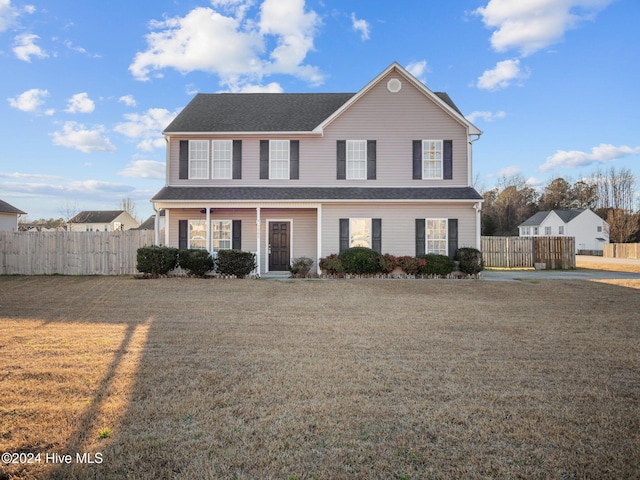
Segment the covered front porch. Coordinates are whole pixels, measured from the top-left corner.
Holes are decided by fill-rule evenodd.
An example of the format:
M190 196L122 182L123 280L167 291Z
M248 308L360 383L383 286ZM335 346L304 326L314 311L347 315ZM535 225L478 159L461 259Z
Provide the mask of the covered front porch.
M322 205L309 203L285 204L274 202L250 205L239 203L192 202L180 204L165 202L158 202L154 206L158 212L165 210L165 227L162 233L156 224L156 243L178 248L199 248L206 249L215 257L219 250L231 248L255 253L258 266L257 273L261 275L277 272L286 272L292 259L300 257L313 258L314 264L313 268L319 272L318 260L321 256Z

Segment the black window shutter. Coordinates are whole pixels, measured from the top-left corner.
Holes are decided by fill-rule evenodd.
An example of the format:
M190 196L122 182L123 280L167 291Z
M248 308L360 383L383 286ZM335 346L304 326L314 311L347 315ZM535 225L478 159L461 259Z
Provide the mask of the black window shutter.
M269 140L260 140L260 179L269 179Z
M188 249L188 220L179 220L179 242L178 249Z
M377 154L376 149L376 140L367 140L367 180L376 180L376 158Z
M382 236L381 227L381 219L375 217L372 221L372 249L378 253L382 253L381 242L381 234Z
M426 236L425 223L426 225L425 219L415 219L415 236L416 252L416 256L425 254L426 242Z
M422 140L413 140L413 179L418 180L422 179Z
M295 179L295 180L299 179L299 140L290 140L290 179Z
M189 144L188 140L180 140L179 145L179 179L189 179Z
M337 140L337 179L342 180L346 179L346 140Z
M458 219L448 219L448 256L453 259L458 249Z
M451 180L453 175L452 170L453 166L452 165L452 140L443 140L443 178L446 180Z
M349 237L349 218L343 219L345 218L339 220L339 252L348 249L350 244Z
M233 140L232 161L232 179L242 179L242 140Z
M232 220L232 249L241 250L241 220Z

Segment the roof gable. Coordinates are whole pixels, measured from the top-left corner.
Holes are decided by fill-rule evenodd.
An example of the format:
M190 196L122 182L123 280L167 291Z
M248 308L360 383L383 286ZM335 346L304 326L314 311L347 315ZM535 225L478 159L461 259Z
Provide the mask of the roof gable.
M71 219L70 218L69 223L110 223L120 216L122 214L126 212L123 210L119 210L117 211L83 211L79 213Z
M26 212L20 210L6 202L0 200L0 213L22 214L25 214Z
M571 209L569 210L561 210L541 211L536 213L532 216L519 225L519 227L536 226L540 226L548 217L552 213L556 215L566 224L573 220L579 215L586 211L585 209Z

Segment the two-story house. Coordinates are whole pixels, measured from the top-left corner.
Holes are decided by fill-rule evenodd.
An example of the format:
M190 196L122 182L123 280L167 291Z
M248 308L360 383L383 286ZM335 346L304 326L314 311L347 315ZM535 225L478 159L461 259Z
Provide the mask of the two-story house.
M214 254L221 249L236 248L256 253L260 273L285 271L292 258L305 256L317 259L353 246L362 246L399 256L432 252L453 256L459 246L480 247L481 196L472 186L472 142L483 133L467 120L446 93L434 93L397 63L392 64L357 93L276 94L272 93L198 94L163 132L167 143L167 185L151 199L156 211L165 210L164 238L156 242L180 248L206 248Z

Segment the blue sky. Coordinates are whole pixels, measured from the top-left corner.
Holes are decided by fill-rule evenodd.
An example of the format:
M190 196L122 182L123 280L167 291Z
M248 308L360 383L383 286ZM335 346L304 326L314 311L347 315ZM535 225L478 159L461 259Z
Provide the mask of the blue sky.
M0 161L0 198L27 212L30 219L62 216L71 210L117 209L122 199L131 197L141 220L153 212L149 200L164 184L165 149L161 131L197 92L356 92L396 60L434 91L447 91L462 112L485 133L474 145L474 170L478 188L491 188L502 176L521 175L536 187L558 176L577 180L600 168L628 168L640 179L640 94L640 35L636 26L640 13L639 0L458 0L454 1L248 0L31 1L0 0L0 114L2 119Z

